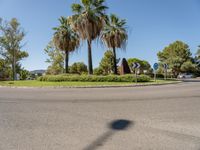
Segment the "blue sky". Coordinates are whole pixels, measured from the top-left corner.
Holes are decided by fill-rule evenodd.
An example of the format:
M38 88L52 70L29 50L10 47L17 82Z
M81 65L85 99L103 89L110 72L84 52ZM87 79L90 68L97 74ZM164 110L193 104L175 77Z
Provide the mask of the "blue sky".
M152 64L157 61L157 52L161 50L169 44L177 40L180 40L187 43L190 47L192 53L194 54L197 50L197 46L200 45L200 0L107 0L107 4L109 8L108 13L116 13L119 17L127 19L129 30L129 39L126 52L119 50L117 52L118 57L123 58L123 57L128 58L136 57L142 59L147 60ZM44 49L52 37L53 33L52 28L58 25L58 18L61 16L67 16L72 15L70 5L75 2L79 2L79 0L0 0L0 17L4 19L9 20L14 17L18 19L28 35L25 38L26 45L23 50L27 50L30 56L26 59L22 61L24 67L29 70L42 69L46 69L48 65L45 61L47 57L44 53ZM84 42L79 50L70 56L70 64L77 61L84 61L87 65L87 46ZM98 66L99 62L107 48L101 46L94 42L93 47L93 59L94 67Z

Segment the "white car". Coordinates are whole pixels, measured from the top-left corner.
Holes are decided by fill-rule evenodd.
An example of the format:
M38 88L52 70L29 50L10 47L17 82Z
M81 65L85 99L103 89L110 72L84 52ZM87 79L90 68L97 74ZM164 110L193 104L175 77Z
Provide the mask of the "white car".
M183 74L179 74L178 77L180 79L187 79L195 77L192 75L194 74L186 73L181 73Z

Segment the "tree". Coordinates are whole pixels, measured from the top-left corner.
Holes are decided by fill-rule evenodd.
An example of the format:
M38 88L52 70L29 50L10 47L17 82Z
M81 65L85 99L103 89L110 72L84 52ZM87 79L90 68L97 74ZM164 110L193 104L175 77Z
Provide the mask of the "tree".
M200 46L198 46L198 51L197 49L196 55L194 59L194 60L197 65L197 67L200 73Z
M11 67L9 66L7 61L3 59L0 58L0 80L4 80L9 78L11 74L12 70L11 72Z
M169 65L169 69L171 69L174 76L177 76L181 71L181 67L185 62L190 61L192 60L191 55L191 53L188 45L181 41L177 41L173 43L166 47L161 51L157 54L160 62L163 64L165 63Z
M70 73L77 74L87 73L88 72L87 67L83 62L77 62L73 64L70 68Z
M197 74L199 77L200 73L200 46L198 46L198 48L195 58L195 62L197 66L196 76Z
M46 72L47 74L51 74L55 75L63 73L64 69L64 61L63 52L57 49L52 41L51 40L45 49L44 48L45 53L50 57L45 61L51 65L49 66L48 67L48 68Z
M103 72L102 68L98 67L99 68L95 68L94 71L94 75L103 75L104 70Z
M28 70L22 69L20 71L20 80L26 80L29 76L30 78L30 72Z
M184 62L181 67L181 71L183 72L187 72L194 73L197 71L197 67L196 69L197 66L193 63L190 61L186 61L188 62Z
M110 50L109 50L105 52L104 55L104 56L101 61L100 64L99 68L101 68L101 71L102 69L104 75L107 75L113 73L114 69L114 55L112 51ZM119 60L119 59L116 60L118 64Z
M74 29L72 29L71 22L71 20L67 18L63 17L62 16L59 20L60 22L60 26L58 28L54 28L55 31L53 40L56 47L56 48L61 50L65 52L65 73L68 73L69 71L68 65L69 59L69 52L72 52L79 48L80 42L79 37L77 33L76 33Z
M141 65L140 68L140 72L143 73L145 72L143 71L148 71L145 73L149 74L153 71L152 70L151 66L148 61L144 60L141 60L137 58L129 58L128 61L128 65L131 67L133 63L139 63ZM135 71L134 69L133 71Z
M125 25L126 25L126 20L122 19L119 19L116 15L112 14L111 13L110 17L106 23L106 24L103 29L101 34L101 38L103 42L108 48L112 48L114 56L114 74L117 74L117 70L116 53L116 48L121 48L125 49L125 48L127 41L128 37Z
M99 37L101 31L104 25L106 16L105 13L105 12L108 7L107 8L104 4L105 0L81 0L81 4L75 3L71 5L72 10L75 14L72 17L73 22L73 26L83 40L87 40L88 48L88 68L89 74L93 74L92 54L92 41Z
M28 53L25 51L20 50L23 48L24 44L22 44L22 42L25 36L25 32L23 30L20 26L20 24L16 18L12 18L10 22L3 22L1 18L0 21L0 53L3 58L12 66L12 76L13 80L16 80L16 70L17 66L20 66L20 60L22 60L24 58L28 57Z
M198 49L196 55L197 59L200 60L200 46L199 44Z

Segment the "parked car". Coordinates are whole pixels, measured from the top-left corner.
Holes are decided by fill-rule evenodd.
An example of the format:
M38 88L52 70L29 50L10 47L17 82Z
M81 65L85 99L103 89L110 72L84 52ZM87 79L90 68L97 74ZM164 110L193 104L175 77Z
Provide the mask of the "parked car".
M195 76L193 74L189 73L182 73L178 75L179 80L180 79L184 79L193 78Z

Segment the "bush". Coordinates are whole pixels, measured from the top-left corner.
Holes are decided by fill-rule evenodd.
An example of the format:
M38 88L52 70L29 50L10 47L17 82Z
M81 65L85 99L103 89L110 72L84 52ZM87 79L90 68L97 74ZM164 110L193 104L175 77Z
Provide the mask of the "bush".
M135 82L135 77L132 75L124 75L120 76L114 75L102 76L90 75L92 76L86 75L76 75L64 74L62 75L48 75L40 77L36 80L42 81L57 82L69 81L70 82L78 81L81 82ZM144 75L139 75L137 81L140 82L148 82L152 79L148 76Z

